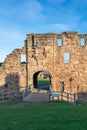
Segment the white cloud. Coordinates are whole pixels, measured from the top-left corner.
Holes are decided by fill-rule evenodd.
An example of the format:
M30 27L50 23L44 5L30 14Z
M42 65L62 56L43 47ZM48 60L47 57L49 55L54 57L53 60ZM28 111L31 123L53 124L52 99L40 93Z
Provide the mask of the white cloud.
M43 8L41 4L35 0L26 0L26 1L16 8L15 7L14 11L19 13L18 14L17 16L21 19L23 20L24 19L29 21L30 22L34 22L35 23L40 21L44 21L45 20L45 16L42 14Z
M10 21L14 20L13 21L13 23L18 21L19 23L22 22L27 22L25 21L29 22L33 22L35 23L41 21L41 22L45 20L45 17L42 12L43 12L43 6L36 0L25 0L21 2L19 3L21 4L13 5L12 5L11 1L7 7L6 5L4 6L5 5L1 6L0 4L0 18L1 22L3 18L4 19L9 22Z

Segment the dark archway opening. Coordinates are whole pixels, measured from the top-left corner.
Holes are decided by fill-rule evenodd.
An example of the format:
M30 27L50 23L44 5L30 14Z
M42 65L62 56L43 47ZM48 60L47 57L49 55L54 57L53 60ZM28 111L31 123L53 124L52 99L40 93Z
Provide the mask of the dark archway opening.
M48 72L44 71L40 71L36 72L33 76L33 82L34 88L46 90L50 90L51 82L51 76Z

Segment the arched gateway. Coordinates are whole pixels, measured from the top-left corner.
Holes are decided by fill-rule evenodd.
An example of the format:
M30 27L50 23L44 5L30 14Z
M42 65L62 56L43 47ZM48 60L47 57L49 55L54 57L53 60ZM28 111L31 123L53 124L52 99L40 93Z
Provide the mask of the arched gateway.
M51 88L51 76L48 72L44 71L38 71L34 73L33 78L33 84L34 88L39 89L50 90Z

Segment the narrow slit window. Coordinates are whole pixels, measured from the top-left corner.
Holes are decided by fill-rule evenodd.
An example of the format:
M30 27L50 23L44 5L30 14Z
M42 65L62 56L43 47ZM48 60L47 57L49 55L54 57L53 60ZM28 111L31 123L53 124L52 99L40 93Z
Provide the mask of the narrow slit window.
M26 54L21 54L21 62L22 64L26 63Z
M80 40L80 44L81 46L85 46L85 38L81 38Z
M64 63L70 63L70 53L64 53Z
M62 45L62 38L61 38L57 39L58 48L59 47L63 46Z

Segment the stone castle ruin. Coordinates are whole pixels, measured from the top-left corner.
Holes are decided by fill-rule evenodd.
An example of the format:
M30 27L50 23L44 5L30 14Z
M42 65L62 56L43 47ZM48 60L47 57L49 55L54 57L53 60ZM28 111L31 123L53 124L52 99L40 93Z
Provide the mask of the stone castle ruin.
M50 88L48 89L55 91L60 91L61 89L61 85L59 84L63 83L63 89L62 91L69 93L77 93L81 95L83 92L86 98L87 86L87 34L79 34L76 32L64 32L61 34L52 33L42 34L27 34L27 37L24 44L24 47L20 49L14 49L12 53L8 55L7 56L4 62L0 64L0 87L3 88L7 87L9 88L13 88L17 90L27 89L28 87L31 91L32 90L37 87L37 78L39 73L41 72L45 72L49 73L50 81Z

